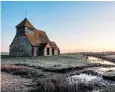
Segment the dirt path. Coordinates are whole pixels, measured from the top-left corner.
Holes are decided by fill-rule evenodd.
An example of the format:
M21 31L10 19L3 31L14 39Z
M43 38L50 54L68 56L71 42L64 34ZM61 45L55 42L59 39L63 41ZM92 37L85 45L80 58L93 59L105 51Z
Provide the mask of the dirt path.
M31 84L31 79L25 79L18 76L8 74L8 73L1 72L1 92L25 92L29 90L29 89L31 89L26 86L27 85Z

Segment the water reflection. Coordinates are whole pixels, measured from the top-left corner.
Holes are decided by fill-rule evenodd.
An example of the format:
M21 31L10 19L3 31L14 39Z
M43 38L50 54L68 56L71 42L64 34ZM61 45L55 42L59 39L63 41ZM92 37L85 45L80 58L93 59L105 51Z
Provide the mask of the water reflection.
M89 83L90 82L94 82L99 83L106 84L110 85L108 84L114 84L115 86L115 82L114 81L106 80L103 79L102 76L94 75L82 73L78 75L73 75L69 77L68 78L70 84L81 82ZM98 68L94 70L92 67L92 71L94 71L98 73L99 74L104 75L102 74L108 71L115 71L115 67L110 67L112 68Z
M115 64L109 61L98 58L90 56L89 55L87 61L93 63L94 63L107 64L111 65L115 65Z
M99 68L94 71L97 72L100 74L103 74L108 71L115 71L115 67L110 67L112 68Z
M75 75L74 75L70 77L69 78L70 83L78 83L79 81L82 82L89 82L97 78L97 76L85 74L86 73L81 73L83 74Z

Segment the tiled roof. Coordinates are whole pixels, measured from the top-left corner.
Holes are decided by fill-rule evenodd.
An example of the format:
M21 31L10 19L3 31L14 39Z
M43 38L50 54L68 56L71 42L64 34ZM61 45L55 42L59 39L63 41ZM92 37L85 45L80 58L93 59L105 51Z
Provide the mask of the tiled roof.
M35 30L31 33L26 33L26 35L28 39L33 46L38 46L43 43L48 43L49 41L49 39L44 31L39 30Z
M17 25L16 27L27 27L34 28L34 26L29 22L27 18L25 18L22 22Z
M32 46L41 46L45 47L49 42L49 44L52 48L56 49L60 50L59 49L55 42L49 40L49 39L45 32L40 30L35 29L34 26L29 22L27 18L26 18L20 23L15 27L29 27L34 29L31 33L25 33L25 34Z
M55 42L51 41L50 40L49 45L53 48L59 50L59 49Z

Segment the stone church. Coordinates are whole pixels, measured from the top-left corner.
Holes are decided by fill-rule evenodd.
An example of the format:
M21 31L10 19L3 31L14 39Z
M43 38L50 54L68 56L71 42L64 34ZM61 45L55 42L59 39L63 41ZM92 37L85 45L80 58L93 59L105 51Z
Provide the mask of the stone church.
M9 53L10 56L42 56L55 55L59 55L60 53L60 51L58 47L55 42L49 40L49 39L47 35L44 31L36 29L28 20L26 17L23 21L16 26L16 34L10 46Z

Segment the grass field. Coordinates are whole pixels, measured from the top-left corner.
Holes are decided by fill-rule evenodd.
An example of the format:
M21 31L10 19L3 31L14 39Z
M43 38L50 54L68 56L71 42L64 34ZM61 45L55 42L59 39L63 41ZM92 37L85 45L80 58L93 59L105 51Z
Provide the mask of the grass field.
M73 74L76 73L84 72L85 73L98 74L93 72L95 71L93 70L90 71L86 69L97 67L115 67L114 65L105 65L92 63L88 62L84 59L82 55L78 54L74 54L76 55L65 55L55 56L51 56L27 57L10 57L7 55L2 55L1 58L1 63L2 79L3 79L2 84L6 83L4 84L7 86L1 85L3 86L2 89L3 92L9 92L9 88L10 88L10 92L50 92L88 92L92 92L93 90L102 89L107 90L103 87L110 89L108 90L113 90L113 86L106 86L99 83L93 82L88 83L82 82L79 79L77 84L69 84L69 82L67 80L68 77ZM23 83L18 81L20 80L25 80L26 82ZM19 86L16 90L15 83L18 87L19 84ZM23 87L21 89L21 83L22 83ZM5 77L6 75L7 77L7 78ZM84 87L85 89L82 88ZM104 92L103 90L102 92ZM13 80L14 79L16 80Z
M47 68L51 68L56 69L54 68L58 69L56 68L62 69L60 68L74 67L78 65L79 66L88 64L88 62L82 59L81 60L81 55L62 55L60 56L47 56L43 57L45 56L33 57L14 57L2 56L2 62L0 63L5 64L23 64L31 66L42 67Z

